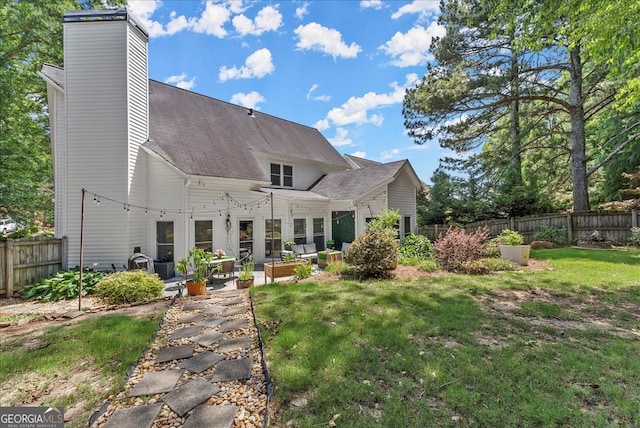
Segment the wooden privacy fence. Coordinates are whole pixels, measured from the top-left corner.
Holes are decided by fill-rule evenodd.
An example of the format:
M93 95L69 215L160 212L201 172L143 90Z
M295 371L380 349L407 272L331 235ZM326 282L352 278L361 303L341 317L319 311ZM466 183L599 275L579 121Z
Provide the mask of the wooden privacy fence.
M47 239L35 240L27 239L13 240L9 239L4 242L0 242L0 296L9 297L25 285L32 284L47 278L61 270L66 270L67 250L67 238L60 239Z
M499 219L476 222L462 226L465 230L473 232L479 227L488 227L491 236L495 237L505 229L516 230L524 236L526 244L532 242L535 234L542 225L566 230L568 242L572 244L587 237L595 231L612 240L622 243L628 243L631 236L631 227L638 227L638 214L636 210L630 211L594 211L575 213L564 213L542 214L504 219ZM418 227L418 233L426 236L433 241L440 235L445 235L449 225L429 225Z

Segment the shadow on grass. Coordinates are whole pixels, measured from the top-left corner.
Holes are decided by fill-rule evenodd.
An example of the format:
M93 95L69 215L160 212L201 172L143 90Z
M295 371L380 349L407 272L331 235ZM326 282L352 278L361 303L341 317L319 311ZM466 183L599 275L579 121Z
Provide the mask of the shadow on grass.
M542 335L530 324L499 316L490 316L482 310L472 291L488 292L505 278L483 278L489 285L481 288L482 278L456 276L401 288L387 281L363 283L348 281L265 286L254 289L257 316L265 341L271 376L274 382L276 411L272 417L276 426L325 426L332 420L342 427L417 426L601 426L618 421L631 425L640 418L640 410L632 404L640 390L640 361L622 356L640 353L640 344L597 332L556 332L550 328ZM508 276L513 282L537 276ZM472 284L464 283L466 277Z

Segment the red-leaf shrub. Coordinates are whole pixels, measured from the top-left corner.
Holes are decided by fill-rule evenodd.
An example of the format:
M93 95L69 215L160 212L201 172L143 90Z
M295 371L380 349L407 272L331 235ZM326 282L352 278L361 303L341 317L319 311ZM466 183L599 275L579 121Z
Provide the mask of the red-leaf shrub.
M479 228L475 233L469 233L458 227L450 227L444 237L440 237L434 242L435 259L442 268L448 271L463 271L465 263L484 257L486 244L489 237L489 232L487 228Z

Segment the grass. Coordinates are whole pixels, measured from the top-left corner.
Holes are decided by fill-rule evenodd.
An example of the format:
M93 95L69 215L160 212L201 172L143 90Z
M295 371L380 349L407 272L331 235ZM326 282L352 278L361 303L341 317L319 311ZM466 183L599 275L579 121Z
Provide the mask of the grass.
M253 289L258 319L265 342L270 374L275 386L273 426L313 427L333 422L342 427L502 426L507 427L552 426L582 427L603 426L639 426L640 412L636 399L640 394L640 343L634 333L640 327L639 252L558 249L534 251L531 257L548 261L548 268L533 272L523 271L486 276L445 275L426 280L365 282L345 281L320 283L274 284Z
M0 406L29 406L40 405L65 407L65 418L70 411L74 419L64 427L77 427L85 425L91 415L109 395L119 391L124 383L127 371L151 343L162 314L157 313L146 317L137 318L116 314L97 317L66 326L47 329L40 337L24 336L3 340L0 344L0 381L1 387Z

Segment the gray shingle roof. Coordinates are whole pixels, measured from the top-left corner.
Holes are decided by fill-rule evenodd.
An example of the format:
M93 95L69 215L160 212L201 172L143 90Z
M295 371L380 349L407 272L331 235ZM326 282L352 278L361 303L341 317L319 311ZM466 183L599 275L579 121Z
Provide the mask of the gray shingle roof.
M262 171L251 152L260 152L286 159L302 159L347 168L348 164L317 129L255 111L253 117L248 114L248 109L212 98L155 81L150 80L150 141L144 145L187 174L244 179L269 182L271 178Z
M407 160L402 160L385 164L380 164L363 168L350 170L328 174L312 187L310 191L335 200L352 200L357 199L380 186L393 180L403 167L409 164Z
M344 156L347 160L352 162L360 168L363 168L371 166L381 165L381 162L379 162L351 155L344 155Z
M405 165L415 177L415 172L407 160L398 161L384 164L352 156L348 158L361 168L349 169L350 165L316 129L258 112L250 116L246 108L155 81L150 80L150 139L144 146L186 174L270 182L270 177L262 171L251 152L259 152L285 159L301 159L346 169L340 172L328 173L307 190L261 188L265 192L273 191L276 196L293 199L324 200L354 200L393 180ZM64 68L45 64L41 74L64 90Z

